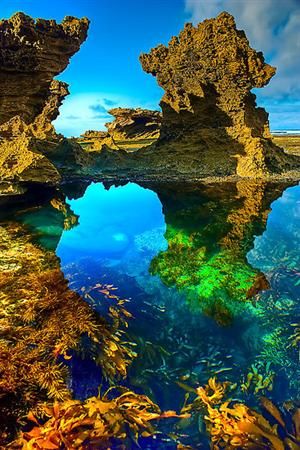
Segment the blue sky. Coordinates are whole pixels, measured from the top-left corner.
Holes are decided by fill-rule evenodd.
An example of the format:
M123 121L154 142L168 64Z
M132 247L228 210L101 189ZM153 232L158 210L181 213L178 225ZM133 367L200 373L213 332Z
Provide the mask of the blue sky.
M54 0L50 1L32 0L1 0L1 13L3 18L7 18L17 11L22 11L32 16L61 21L65 15L73 15L79 17L87 16L91 21L88 39L79 52L73 57L69 66L58 78L70 84L70 95L61 108L61 113L56 122L56 128L67 136L78 135L88 129L104 129L104 123L111 119L106 110L116 106L143 107L157 109L163 91L157 86L155 78L143 72L138 59L139 55L160 43L167 44L172 35L176 35L187 21L197 22L215 15L224 10L234 13L239 27L245 29L252 45L257 49L264 51L267 61L281 66L279 72L266 89L259 91L259 103L269 109L272 128L300 128L300 88L298 84L300 68L300 0L105 0Z

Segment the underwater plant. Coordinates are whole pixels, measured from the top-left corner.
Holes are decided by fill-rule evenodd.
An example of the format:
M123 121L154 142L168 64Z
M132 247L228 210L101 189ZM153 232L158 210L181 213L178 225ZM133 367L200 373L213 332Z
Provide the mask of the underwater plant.
M181 410L181 412L202 411L209 405L216 405L220 403L224 397L227 389L229 388L230 384L229 382L218 382L215 377L209 379L207 384L203 387L199 387L193 390L192 388L188 391L196 393L196 397L191 404L185 404Z
M250 369L248 372L241 385L241 390L244 392L248 392L253 391L255 395L261 395L268 391L272 391L275 374L275 372L270 368L271 364L270 362L264 363L259 361L258 363L252 364Z
M0 315L0 414L3 427L10 429L8 433L13 433L12 426L16 418L21 416L30 409L38 411L42 402L52 400L66 400L71 398L71 391L67 388L68 372L67 365L74 351L90 356L101 368L103 376L109 381L126 376L128 366L135 355L131 343L122 338L130 315L124 307L124 300L115 295L111 295L108 318L100 317L80 295L70 289L59 267L59 261L53 253L45 250L31 242L31 238L24 227L9 222L0 228L1 254L0 299L1 308ZM2 437L7 436L5 431ZM110 292L106 290L103 295Z
M294 329L292 336L290 338L290 345L295 348L299 351L299 360L300 358L300 323L293 323L295 324L291 324L291 325Z
M159 275L164 283L168 286L175 285L178 289L186 291L188 301L195 310L201 310L209 316L214 318L220 325L230 325L234 317L247 306L247 296L257 279L257 272L249 266L237 254L226 249L221 249L216 253L211 254L209 250L201 242L201 234L184 235L184 230L168 229L166 235L168 242L168 249L158 254L151 262L150 273L154 275Z
M30 430L21 432L17 440L12 443L8 448L27 450L35 448L40 449L54 449L61 450L76 449L87 450L106 449L115 443L125 443L130 436L137 442L140 435L144 438L154 436L157 432L156 428L152 425L152 421L159 419L176 417L187 418L188 414L177 415L175 411L167 411L162 413L158 406L145 395L140 395L125 389L119 395L111 397L111 392L116 388L111 388L101 396L100 392L97 397L91 397L82 402L75 400L70 400L60 403L56 403L43 409L46 420L40 420L30 412L27 418L31 425Z
M210 437L211 443L211 448L217 450L223 448L230 450L240 448L244 449L273 450L293 450L300 449L300 408L287 402L283 407L283 412L268 399L264 397L260 400L263 408L263 412L259 412L241 402L232 400L226 396L232 387L226 382L217 382L215 378L208 379L208 384L203 387L196 388L194 391L196 396L192 403L185 403L181 411L183 413L197 414L202 413L206 426L206 430Z
M194 190L180 193L173 192L176 201L161 192L167 226L165 237L168 243L168 248L153 258L150 267L150 274L159 275L162 281L168 286L175 286L178 290L183 290L192 309L200 311L212 318L220 325L227 326L231 324L235 317L243 314L246 308L255 315L255 296L262 290L269 289L269 284L263 273L254 268L247 262L246 255L253 244L254 236L264 226L267 215L264 202L264 194L265 186L244 181L230 187L236 191L236 198L232 201L232 191L224 189L223 193L216 196L217 187L202 187L201 191Z

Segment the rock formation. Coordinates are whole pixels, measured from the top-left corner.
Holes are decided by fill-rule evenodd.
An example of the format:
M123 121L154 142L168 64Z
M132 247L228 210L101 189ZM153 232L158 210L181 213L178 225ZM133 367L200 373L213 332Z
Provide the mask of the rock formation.
M294 155L288 155L272 141L268 123L268 115L264 109L256 107L255 97L251 89L265 86L275 73L275 69L264 62L263 54L252 49L243 31L237 30L233 17L226 12L195 27L188 23L178 37L173 37L167 47L160 45L140 57L144 70L156 76L159 84L165 91L161 104L162 112L141 109L115 108L109 111L116 119L107 125L107 132L89 132L76 141L67 140L55 132L52 122L58 115L58 109L68 92L68 85L53 78L66 68L70 59L87 36L88 20L66 17L60 25L52 20L34 20L20 12L10 19L0 21L0 192L22 192L24 187L19 184L36 182L56 184L64 177L71 175L126 178L179 179L189 180L233 176L262 178L282 174L292 176L300 169L300 160Z
M51 122L58 116L58 109L68 92L68 86L64 83L52 79L66 68L72 55L78 51L82 42L86 39L89 22L85 18L80 20L72 17L66 17L60 25L53 20L33 19L22 13L17 13L10 19L0 21L0 180L7 184L19 182L28 182L57 183L60 178L59 172L45 155L48 152L52 153L64 137L57 135Z
M159 137L161 120L161 114L159 111L155 111L139 108L135 109L127 108L114 108L108 112L115 117L114 121L106 124L109 134L115 142L129 141L129 144L131 141L148 140L154 140Z
M114 108L108 111L116 119L111 122L105 124L108 132L100 131L88 131L82 135L78 142L89 151L101 151L106 145L111 149L118 150L122 149L126 151L136 150L147 146L158 139L160 133L161 115L160 111L155 111L139 108Z
M36 117L44 109L45 99L49 94L49 89L53 78L64 70L67 66L71 57L79 50L81 44L86 38L89 23L87 19L78 19L71 17L66 17L60 25L53 20L33 19L22 13L18 13L9 19L0 22L0 114L0 125L18 114L26 124L32 123Z
M265 63L262 53L252 49L243 31L237 30L234 19L230 14L224 12L214 19L205 20L196 27L188 23L179 35L171 39L168 46L160 45L140 57L143 69L157 78L158 84L166 91L161 101L162 121L160 136L155 144L134 154L132 159L127 161L119 155L115 158L120 167L127 166L130 173L138 173L139 167L142 173L163 173L185 178L203 178L211 176L220 176L263 177L288 171L300 166L300 160L286 154L272 142L269 128L268 115L264 109L256 107L255 96L250 89L264 87L275 73L275 68ZM104 165L109 166L108 161L114 158L107 152Z
M292 154L299 156L300 156L300 134L296 133L294 135L291 131L291 133L285 134L286 133L278 134L274 134L272 138L273 138L274 143L282 148L284 148L287 153Z

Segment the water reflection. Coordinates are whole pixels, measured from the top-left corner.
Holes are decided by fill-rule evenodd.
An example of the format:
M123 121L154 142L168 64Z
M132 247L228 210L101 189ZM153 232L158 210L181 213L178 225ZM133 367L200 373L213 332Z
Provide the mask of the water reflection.
M176 190L158 188L158 195L162 202L167 227L166 236L169 248L155 257L151 263L151 273L158 274L167 285L174 285L178 288L186 290L188 300L194 309L199 309L216 320L219 324L229 325L235 316L242 313L246 302L253 299L258 292L269 287L267 280L262 273L255 269L247 262L246 255L253 245L255 235L260 234L264 227L271 202L280 194L283 187L248 181L240 181L234 184L191 187L182 186Z
M269 363L294 368L292 355L282 349L286 337L274 330L274 311L269 286L270 275L253 260L251 265L246 257L254 246L256 237L264 232L271 205L283 192L285 185L241 181L229 184L186 186L179 185L113 186L107 191L102 184L90 186L83 198L69 202L74 214L79 216L79 226L64 232L57 248L66 277L72 282L72 288L80 291L82 285L113 281L121 290L125 297L131 299L130 310L135 318L130 327L131 340L136 341L138 357L131 367L129 384L147 393L164 407L176 408L182 393L174 385L180 378L204 384L208 378L217 374L233 381L245 382L252 364L259 368L261 377L266 380L273 379L273 369L269 370ZM277 383L281 390L286 381L284 373ZM74 379L74 387L81 393L83 386ZM103 303L96 303L97 312L103 313ZM273 348L277 349L277 360L274 356ZM256 386L249 386L250 394Z
M67 367L68 394L81 399L96 394L104 372L112 371L106 378L114 378L114 370L123 376L122 385L139 393L146 394L162 408L179 410L184 401L185 387L203 385L212 377L233 383L235 397L257 406L260 395L266 395L277 402L300 396L298 347L293 345L293 336L298 330L290 325L299 321L299 277L299 187L246 181L234 183L203 185L128 185L108 188L102 184L65 186L65 192L54 192L43 198L10 208L5 221L1 222L2 268L1 289L3 312L1 323L7 331L2 335L9 352L24 345L26 356L31 355L41 365L39 353ZM90 320L101 327L101 355L97 358L93 341L84 339L84 345L76 355L75 348L88 329L82 325ZM184 425L191 444L199 444L199 427L192 420ZM114 302L130 299L120 316ZM22 301L26 303L27 314L20 320ZM30 380L21 377L23 394ZM126 329L123 348L119 327ZM7 404L4 399L2 406L7 416ZM115 370L109 369L114 360ZM96 357L101 366L94 365ZM207 439L201 434L201 443ZM49 345L45 351L45 339Z

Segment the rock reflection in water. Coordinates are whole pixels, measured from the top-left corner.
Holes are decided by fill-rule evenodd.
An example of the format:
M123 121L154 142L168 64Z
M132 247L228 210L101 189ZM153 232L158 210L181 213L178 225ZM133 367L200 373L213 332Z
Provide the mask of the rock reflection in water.
M246 255L253 246L255 235L261 234L264 229L271 202L279 196L285 186L251 181L241 181L224 185L180 186L175 190L161 186L154 187L162 203L167 227L165 236L168 242L168 249L158 254L151 262L150 273L159 275L167 285L186 290L188 300L195 309L200 309L206 314L212 317L221 325L229 325L235 315L241 314L246 302L253 299L260 291L269 287L267 280L262 273L255 269L247 262Z
M296 277L297 261L291 246L284 249L284 257L295 262L287 267L291 271L274 275L282 250L276 250L277 260L263 251L274 246L277 236L270 204L280 197L286 185L246 181L234 183L202 185L128 185L116 188L96 184L88 187L79 185L67 186L65 193L57 191L42 199L13 207L1 225L2 272L1 277L1 397L2 435L12 433L18 416L45 401L73 396L82 400L95 394L106 373L106 385L121 382L122 386L138 394L146 394L163 410L180 410L184 401L185 390L204 385L213 377L229 384L234 397L251 406L257 406L259 397L264 394L277 402L300 396L297 345L297 328L289 326L297 320L297 279L295 289L290 288L290 281ZM193 415L183 423L165 425L168 432L182 429L189 437L186 444L206 443L203 426L199 438L199 427ZM296 195L293 199L286 243L296 238ZM148 444L149 448L176 448L170 440L156 445ZM280 200L272 205L278 216L286 203ZM56 385L51 389L50 373L57 371ZM108 245L109 239L118 236L114 246ZM265 269L265 265L272 257L274 262ZM94 364L96 357L99 367Z

